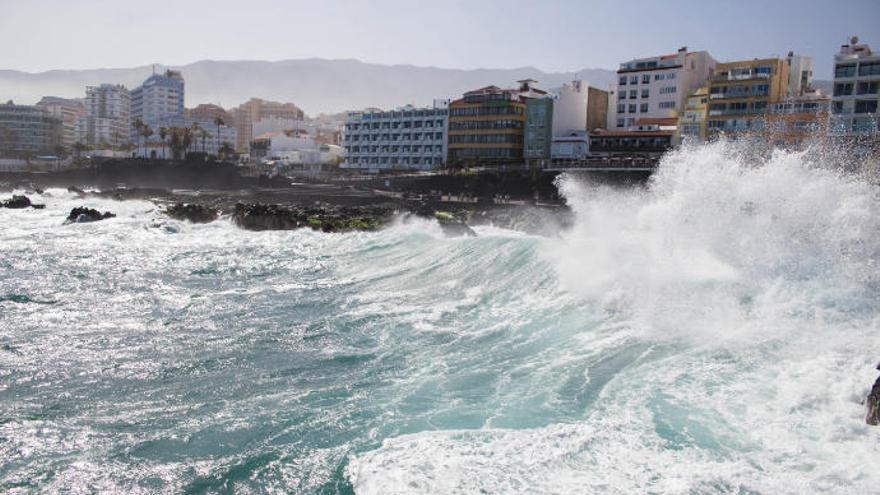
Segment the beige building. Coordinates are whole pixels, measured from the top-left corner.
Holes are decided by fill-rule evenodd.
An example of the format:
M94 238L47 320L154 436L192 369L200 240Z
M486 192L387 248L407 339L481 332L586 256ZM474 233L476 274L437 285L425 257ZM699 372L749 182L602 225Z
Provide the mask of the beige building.
M47 112L51 115L61 120L62 126L62 145L70 150L77 141L77 119L86 116L86 109L81 100L73 99L68 99L48 96L41 99L35 106Z
M282 119L304 120L304 112L298 107L291 103L283 103L264 100L257 98L252 98L247 102L242 104L231 111L237 132L236 149L241 152L245 152L249 150L250 143L253 139L253 124L266 117L274 117Z
M789 64L784 58L769 58L723 63L716 65L713 75L709 82L708 135L763 131L765 115L770 111L770 104L784 100L788 96L789 74Z

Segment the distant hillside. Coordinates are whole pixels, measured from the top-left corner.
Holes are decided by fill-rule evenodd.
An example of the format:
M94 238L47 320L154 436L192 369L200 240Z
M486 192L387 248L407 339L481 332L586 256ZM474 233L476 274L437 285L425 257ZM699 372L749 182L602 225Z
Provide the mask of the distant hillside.
M551 88L576 78L588 81L590 85L603 89L616 80L614 70L588 69L567 73L545 73L535 68L462 70L404 65L391 66L365 63L355 60L302 59L273 62L249 61L202 61L179 67L167 67L182 70L186 83L188 108L203 103L218 103L228 108L254 97L295 103L311 115L371 107L390 108L405 104L428 105L436 98L456 97L464 91L488 85L513 86L516 80L529 78L539 81L538 87ZM71 98L83 96L85 86L103 83L122 83L131 89L140 84L154 70L149 66L123 69L62 70L34 73L0 69L0 101L11 100L25 104L33 104L46 95ZM156 65L156 71L164 71L166 66Z

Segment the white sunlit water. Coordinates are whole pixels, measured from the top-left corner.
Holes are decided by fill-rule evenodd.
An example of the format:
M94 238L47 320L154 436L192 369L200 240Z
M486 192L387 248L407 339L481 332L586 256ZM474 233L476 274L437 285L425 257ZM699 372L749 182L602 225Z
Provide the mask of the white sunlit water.
M77 199L62 189L31 196L45 210L0 210L0 492L239 493L873 493L880 484L880 428L865 426L862 399L873 382L880 349L880 189L864 180L815 166L797 154L777 153L760 168L740 163L725 143L670 154L647 188L613 189L564 178L559 186L576 213L575 227L554 239L483 227L476 238L446 238L432 222L408 220L376 233L246 232L223 220L203 226L168 220L150 202ZM60 225L70 208L82 205L113 211L117 218L90 224Z

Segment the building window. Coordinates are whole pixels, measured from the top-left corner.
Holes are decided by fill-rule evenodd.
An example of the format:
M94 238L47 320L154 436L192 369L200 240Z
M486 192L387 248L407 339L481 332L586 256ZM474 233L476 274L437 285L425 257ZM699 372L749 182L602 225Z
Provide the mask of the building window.
M629 93L629 98L632 99L637 99L637 90L630 90Z
M634 75L629 77L631 78L630 79L629 84L634 85L638 84L638 76Z
M834 85L833 96L847 96L852 94L853 88L853 83L838 83Z
M659 108L664 109L668 109L675 108L676 104L676 102L672 101L668 101L664 102L660 102L658 106Z
M860 82L858 85L857 94L859 95L870 94L874 94L878 93L878 81L872 82Z
M642 77L642 84L649 84L650 82L650 75L648 74L644 74Z
M667 87L662 87L660 90L660 94L669 94L674 93L678 90L676 86L669 86Z
M835 71L834 78L854 77L856 72L856 66L853 64L846 65L835 65Z
M620 128L624 127L625 125L625 119L623 118L619 118L618 117L616 126Z
M640 113L646 113L648 112L649 104L647 103L641 103L640 106Z
M645 88L641 90L641 98L649 98L649 89Z
M670 73L666 74L666 79L668 80L672 80L676 78L676 74L674 73ZM692 67L693 69L693 66Z
M871 76L880 75L880 62L864 62L859 65L858 76Z
M629 107L628 113L636 113L637 104L630 104Z
M627 83L627 77L625 76L621 76L619 79L619 85L626 85Z
M626 104L621 103L617 105L617 112L620 113L625 113Z
M654 79L656 81L663 80L665 77L665 75L663 74L655 74Z
M857 100L855 103L855 113L870 113L872 114L877 112L878 104L878 100Z

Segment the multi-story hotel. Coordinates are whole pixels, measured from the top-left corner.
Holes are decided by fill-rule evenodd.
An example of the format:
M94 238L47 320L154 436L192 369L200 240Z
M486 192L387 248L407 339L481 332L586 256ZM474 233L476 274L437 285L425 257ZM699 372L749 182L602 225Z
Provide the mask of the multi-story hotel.
M35 106L17 105L10 101L5 104L0 104L0 156L21 157L28 157L39 154L55 154L62 141L62 122L60 118L52 116L46 111Z
M717 64L709 85L708 132L710 136L721 132L732 133L759 131L764 128L765 115L769 110L771 104L785 99L789 94L789 63L783 58L767 58Z
M858 44L858 38L854 37L850 43L842 45L835 57L834 82L833 86L831 132L838 134L859 134L876 133L880 127L878 107L878 99L880 99L880 53L873 53L869 44Z
M142 85L131 91L131 118L133 122L138 119L156 130L162 121L184 116L185 84L181 72L168 70L163 74L154 74L144 81ZM134 128L132 134L134 139Z
M527 117L528 100L534 98L548 98L547 92L533 88L531 80L522 80L518 89L502 89L495 86L490 86L465 93L462 98L454 101L449 106L449 163L457 165L481 163L485 165L498 164L521 163L524 158L524 133ZM546 127L552 126L552 116L545 113L543 117Z
M77 141L77 120L87 114L82 101L75 99L70 99L48 96L43 98L35 105L53 116L60 119L62 123L62 145L70 150Z
M77 141L92 146L120 146L130 142L131 109L131 96L128 90L122 85L102 84L98 86L91 86L86 88L85 108L87 114L77 120Z
M688 96L705 84L717 63L707 51L689 52L685 46L673 54L632 60L621 64L618 71L618 84L613 92L615 96L609 101L608 122L608 129L622 129L634 126L639 119L669 118L677 118L683 110Z
M442 166L446 158L446 136L448 124L448 110L443 102L431 108L416 108L409 106L392 111L369 110L351 113L344 127L342 139L344 154L343 168L366 169L374 172L381 170L429 170Z
M235 145L236 149L242 152L247 152L255 135L253 127L255 123L270 117L298 121L304 120L304 112L294 104L263 100L258 98L252 98L231 111L237 133L237 139Z

